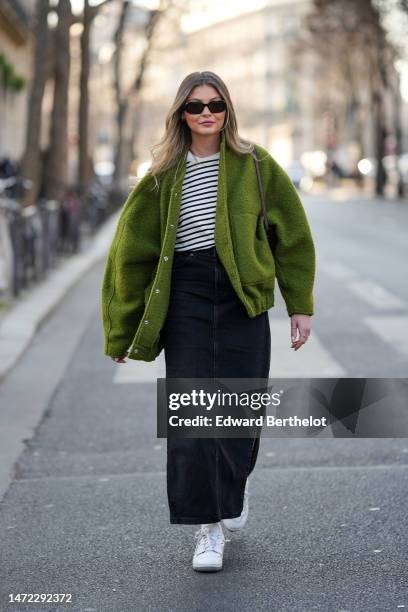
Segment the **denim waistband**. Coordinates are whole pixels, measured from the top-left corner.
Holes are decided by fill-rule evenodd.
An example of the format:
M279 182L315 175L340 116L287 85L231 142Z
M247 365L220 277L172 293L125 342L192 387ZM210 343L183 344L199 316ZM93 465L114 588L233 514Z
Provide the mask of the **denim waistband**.
M204 249L200 249L180 250L181 251L174 250L174 256L178 257L183 256L188 256L196 258L197 257L215 257L216 253L216 247L212 245L212 247Z

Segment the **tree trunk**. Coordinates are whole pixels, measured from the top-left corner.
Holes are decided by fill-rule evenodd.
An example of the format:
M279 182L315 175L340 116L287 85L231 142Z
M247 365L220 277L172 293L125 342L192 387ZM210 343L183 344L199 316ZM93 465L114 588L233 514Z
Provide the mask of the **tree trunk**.
M404 197L404 185L403 178L399 162L400 157L403 151L403 137L401 117L401 103L400 80L398 75L396 86L393 89L394 110L395 132L396 144L395 153L397 160L398 176L397 197Z
M22 201L24 206L28 206L36 201L40 188L42 168L41 163L40 144L41 132L42 104L47 76L47 59L49 36L47 19L49 8L49 0L37 0L34 30L35 47L31 87L28 102L26 143L22 161L22 175L32 181L32 186L26 193Z
M58 16L58 22L56 33L55 79L53 104L51 121L50 142L49 148L46 156L44 194L48 199L60 199L66 187L67 179L68 146L67 139L68 109L68 100L70 65L70 27L72 20L70 0L59 0L57 12Z
M89 182L88 145L88 132L89 128L88 124L89 94L88 88L90 69L89 49L90 43L90 31L93 18L93 13L92 9L89 5L89 0L85 0L83 14L83 29L81 37L81 62L80 85L79 119L78 128L79 140L78 163L78 190L81 195L85 192Z
M122 161L125 119L126 115L127 102L123 100L121 82L121 72L123 48L123 36L130 3L126 0L122 3L122 8L117 29L115 33L114 80L117 108L116 122L117 126L117 136L114 157L114 165L113 186L115 190L121 187L120 183L122 176L122 169L123 165Z
M84 194L88 187L93 168L93 162L92 158L89 154L89 92L90 62L90 36L93 20L104 5L108 4L112 0L105 0L94 7L89 5L89 0L84 0L83 18L82 19L83 30L81 36L81 62L80 85L80 96L78 126L79 141L77 181L79 194Z
M385 143L386 131L384 123L384 110L383 97L381 93L375 90L372 101L373 107L374 131L375 152L376 154L377 167L375 183L375 194L379 196L384 196L384 188L387 181L387 177L383 163L383 158L385 154Z

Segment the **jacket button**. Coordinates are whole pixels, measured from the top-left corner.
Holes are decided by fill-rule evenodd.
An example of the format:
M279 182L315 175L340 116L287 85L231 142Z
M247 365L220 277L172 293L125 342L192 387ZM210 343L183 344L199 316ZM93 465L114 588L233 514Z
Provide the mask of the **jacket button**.
M168 260L168 256L164 256L163 258L166 262Z
M160 289L156 288L158 289L155 289L155 292L158 293L160 292Z
M138 351L137 347L136 349L135 347L134 352L137 353Z
M173 228L174 226L174 224L170 224L170 227Z
M147 324L150 322L147 320L145 320L144 323Z

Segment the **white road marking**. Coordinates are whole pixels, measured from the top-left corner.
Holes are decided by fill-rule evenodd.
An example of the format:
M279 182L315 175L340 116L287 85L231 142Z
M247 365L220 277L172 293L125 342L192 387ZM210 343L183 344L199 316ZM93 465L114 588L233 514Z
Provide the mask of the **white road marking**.
M347 266L340 261L323 259L321 262L319 260L318 268L322 270L326 273L331 277L341 280L354 279L358 277L357 273L351 268Z
M374 282L367 279L367 280L360 279L346 283L348 288L353 292L361 299L367 302L371 306L380 310L391 309L402 309L407 310L408 307L406 303L397 296Z
M365 317L363 320L366 325L385 342L393 346L392 348L404 355L408 355L408 346L406 342L404 342L404 335L408 325L408 316L375 316L373 317Z
M384 310L387 309L408 309L407 303L396 295L369 279L365 279L359 276L357 272L340 261L327 259L322 259L318 266L321 271L338 280L347 281L345 286L357 296L375 308Z
M140 383L149 383L156 382L156 378L165 378L165 368L164 351L162 351L155 361L147 362L139 360L127 359L125 364L118 364L114 365L115 371L113 383L119 384Z

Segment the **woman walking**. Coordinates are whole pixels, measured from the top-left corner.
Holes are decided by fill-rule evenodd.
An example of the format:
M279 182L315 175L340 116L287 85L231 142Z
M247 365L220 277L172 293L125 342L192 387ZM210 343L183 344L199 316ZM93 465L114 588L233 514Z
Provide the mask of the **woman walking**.
M241 138L238 133L235 111L226 85L214 72L193 72L182 81L167 117L164 138L152 150L154 160L150 169L131 192L123 208L106 263L102 289L102 311L105 339L104 353L120 364L127 358L153 361L164 348L167 378L249 378L268 379L271 347L268 311L274 304L274 285L276 276L290 318L291 346L296 352L310 336L315 268L315 253L311 233L301 201L288 176L266 150ZM216 571L222 569L225 539L223 528L233 531L242 529L248 517L249 477L255 466L260 438L187 438L167 437L167 491L171 523L201 525L195 534L197 540L193 557L193 568L198 571ZM267 220L274 231L273 249L269 240L262 213L260 190L264 192ZM258 176L253 153L258 161Z

